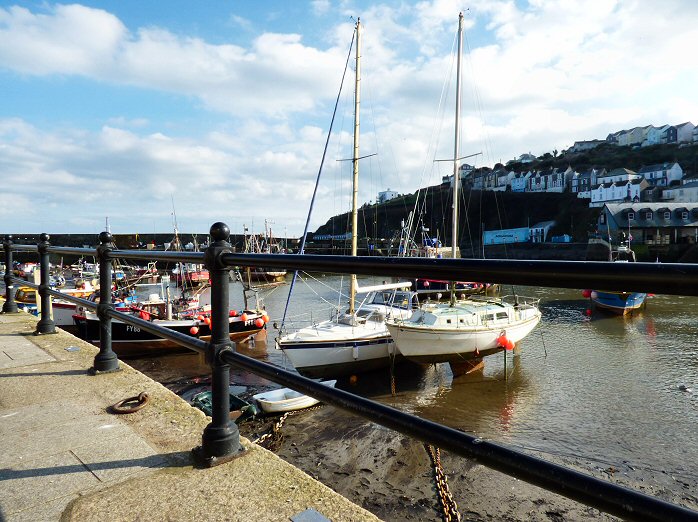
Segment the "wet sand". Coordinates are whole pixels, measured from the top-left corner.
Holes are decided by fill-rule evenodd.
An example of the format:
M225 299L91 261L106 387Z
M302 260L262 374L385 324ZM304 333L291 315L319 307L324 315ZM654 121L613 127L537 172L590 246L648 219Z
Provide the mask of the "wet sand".
M283 439L272 448L281 457L384 520L410 520L441 521L442 517L434 483L431 463L422 443L329 406L324 406L318 409L301 412L287 417L282 428ZM448 479L448 484L463 520L483 521L488 520L516 521L619 520L614 517L486 467L471 460L441 452L441 462ZM695 510L698 506L696 486L678 483L669 476L643 478L630 480L622 468L594 469L593 463L538 456ZM241 433L253 440L271 427L271 420L257 420L241 424Z

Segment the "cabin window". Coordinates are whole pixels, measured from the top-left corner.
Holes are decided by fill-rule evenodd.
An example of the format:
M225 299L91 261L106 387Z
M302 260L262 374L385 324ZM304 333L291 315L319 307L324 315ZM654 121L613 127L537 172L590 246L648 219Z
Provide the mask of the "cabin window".
M485 314L482 317L484 322L485 321L490 321L494 320L494 315L492 314Z
M653 215L652 211L647 211L645 214L645 219L647 220L651 220L653 219Z
M599 217L599 223L601 224L605 224L606 222L606 216L603 212Z
M496 315L497 319L508 319L508 315L507 312L498 312Z
M635 215L634 212L628 212L627 218L629 219L627 220L633 220L635 219Z
M452 323L451 319L447 319L446 322L447 324L451 324Z
M669 220L671 216L671 213L667 211L668 212L664 212L664 218L665 220Z

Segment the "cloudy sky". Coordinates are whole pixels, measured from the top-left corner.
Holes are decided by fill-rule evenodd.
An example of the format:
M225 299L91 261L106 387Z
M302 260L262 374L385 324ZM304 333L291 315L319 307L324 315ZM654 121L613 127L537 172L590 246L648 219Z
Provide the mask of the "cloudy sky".
M471 5L453 0L383 1L358 0L157 2L129 0L61 4L42 0L0 5L0 232L99 233L107 217L113 233L171 232L175 216L181 232L206 232L214 221L226 221L234 233L246 226L259 232L267 219L277 235L302 233L356 19L363 24L361 136L361 159L360 203L372 201L381 189L407 193L440 181L450 166L435 161L453 156L454 44L459 10L465 12L464 76L461 154L483 153L469 163L489 166L527 152L537 155L569 147L576 140L603 138L611 131L642 125L698 121L698 58L695 33L698 3L691 0L545 0L515 1L481 0ZM350 162L337 161L351 156L352 82L344 85L310 230L350 207Z

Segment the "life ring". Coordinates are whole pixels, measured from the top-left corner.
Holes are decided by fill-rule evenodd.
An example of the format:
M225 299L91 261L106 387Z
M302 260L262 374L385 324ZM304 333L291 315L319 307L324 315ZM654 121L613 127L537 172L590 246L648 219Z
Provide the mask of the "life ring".
M119 414L126 414L135 412L143 408L149 402L149 397L146 392L142 392L137 396L131 397L118 402L110 407L109 409L112 413Z

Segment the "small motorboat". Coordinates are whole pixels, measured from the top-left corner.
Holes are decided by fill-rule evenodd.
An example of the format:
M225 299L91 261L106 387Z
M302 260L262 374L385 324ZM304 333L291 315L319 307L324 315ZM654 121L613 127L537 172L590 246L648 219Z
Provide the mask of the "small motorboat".
M282 413L311 407L319 403L319 400L291 389L289 388L282 388L254 395L252 398L256 400L261 410L266 413ZM337 380L330 380L326 381L320 381L320 383L330 387L335 387Z

